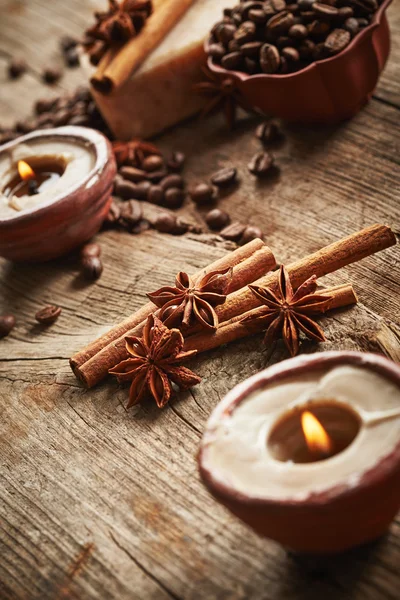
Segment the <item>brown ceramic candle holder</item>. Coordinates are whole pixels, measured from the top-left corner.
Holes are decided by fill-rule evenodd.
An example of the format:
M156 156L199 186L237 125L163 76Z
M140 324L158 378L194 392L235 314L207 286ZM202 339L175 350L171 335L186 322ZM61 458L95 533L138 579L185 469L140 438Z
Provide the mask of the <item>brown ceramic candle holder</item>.
M208 59L208 68L220 76L229 76L234 78L239 91L248 104L266 114L282 118L294 122L303 122L336 123L349 118L356 114L370 98L376 86L389 54L390 46L390 37L388 24L385 12L392 0L384 0L368 26L356 35L345 49L333 57L314 62L300 71L284 75L273 75L263 74L249 75L243 72L227 70ZM208 40L205 47L207 53Z
M327 352L315 355L297 357L271 367L235 387L219 404L209 419L199 453L199 468L203 481L215 498L258 533L274 540L293 551L313 553L330 553L339 552L377 538L386 531L400 507L400 366L378 355L353 352ZM329 439L329 446L311 444L310 431L301 431L301 416L306 412L311 412Z
M96 130L81 127L68 126L33 132L8 143L0 148L0 164L3 168L0 174L3 212L0 216L0 256L15 261L43 261L55 258L66 253L84 243L98 231L109 209L114 176L116 172L116 165L110 142ZM37 172L38 188L31 193L23 181L19 186L17 167L22 158ZM14 194L14 203L18 209L11 213L7 198ZM38 203L33 205L37 193Z

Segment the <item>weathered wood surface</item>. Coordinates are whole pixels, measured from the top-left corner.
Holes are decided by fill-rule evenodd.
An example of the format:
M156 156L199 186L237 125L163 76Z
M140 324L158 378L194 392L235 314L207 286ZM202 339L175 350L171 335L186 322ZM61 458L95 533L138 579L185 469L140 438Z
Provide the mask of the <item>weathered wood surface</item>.
M145 292L170 282L178 269L196 269L223 254L224 244L201 237L177 238L149 233L136 237L114 231L100 234L106 271L97 283L89 285L80 278L74 256L43 266L13 265L1 260L0 312L13 311L19 321L10 338L0 341L0 481L0 597L13 599L212 598L284 600L324 598L375 600L399 598L400 520L394 521L388 536L371 546L325 562L299 561L274 544L257 537L213 501L198 480L195 458L200 436L210 411L229 388L249 375L286 356L280 344L270 356L260 351L260 335L195 359L192 368L203 377L203 382L160 413L150 402L127 412L124 408L126 392L111 381L89 392L82 389L71 373L66 359L75 351L142 304ZM282 175L274 181L258 185L246 171L246 161L258 147L251 120L243 121L234 136L227 134L218 116L201 125L191 121L161 138L163 148L183 148L189 155L187 173L190 181L200 180L218 166L232 162L239 166L243 183L234 194L219 201L236 218L261 225L279 261L288 261L374 222L385 222L399 232L400 222L398 147L400 115L399 81L396 75L400 58L400 12L398 4L390 9L393 37L392 56L371 103L352 121L333 129L286 128L286 142L275 151ZM3 1L0 26L0 106L2 122L27 116L32 100L50 92L38 81L42 65L57 57L57 36L66 31L78 34L88 21L90 2ZM399 250L394 248L325 278L324 283L353 282L362 304L322 322L330 342L317 350L358 348L383 352L400 361L399 324L400 319ZM6 83L4 71L8 55L21 52L30 58L31 70L19 82ZM34 322L35 310L49 301L62 305L63 313L57 323L45 330ZM70 70L58 87L72 88L83 76ZM198 220L198 213L189 205L182 211ZM307 343L304 351L316 351L315 345Z

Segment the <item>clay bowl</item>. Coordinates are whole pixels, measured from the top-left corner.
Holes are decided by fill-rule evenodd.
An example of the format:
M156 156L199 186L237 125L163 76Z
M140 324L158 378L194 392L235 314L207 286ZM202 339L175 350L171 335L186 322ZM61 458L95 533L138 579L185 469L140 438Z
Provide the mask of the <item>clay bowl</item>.
M331 477L327 475L328 485L318 492L304 493L300 496L291 493L282 500L268 495L268 486L265 492L258 494L244 492L233 477L229 458L220 461L219 457L226 442L230 415L251 393L272 383L278 383L290 376L309 374L312 369L328 369L342 365L351 365L365 368L380 375L398 387L398 399L400 408L400 366L389 360L377 355L354 352L328 352L319 354L293 358L266 369L235 387L218 405L208 421L198 456L200 474L203 482L216 499L259 534L276 541L291 550L313 554L328 554L342 551L374 539L385 533L400 507L400 434L397 441L397 429L392 430L395 441L391 450L377 459L374 450L372 460L368 459L366 468L359 476L350 469L350 477L342 479L339 473L340 483L330 486ZM348 464L350 456L361 456L359 444L370 444L360 433L342 454L342 464ZM241 448L238 460L245 461L249 455L241 444L238 433L236 437L234 453L239 455L237 448ZM313 465L321 465L319 473L326 473L328 461L334 461L340 455ZM215 442L217 433L224 431L218 446L212 446ZM248 472L252 472L252 463L243 462ZM315 470L309 486L315 486ZM310 466L303 464L294 466L299 469ZM293 470L288 477L293 481Z
M7 152L15 146L36 138L43 140L66 140L83 144L94 153L94 166L77 184L67 189L67 193L58 194L51 202L24 212L14 217L0 219L0 256L15 261L46 261L62 255L81 245L96 234L109 210L113 181L116 171L116 165L110 142L100 133L91 129L75 126L65 126L60 128L35 131L3 145L0 149L0 153Z
M248 104L266 114L282 118L292 122L317 123L333 124L349 118L356 114L370 98L376 86L389 54L390 46L390 37L387 19L385 12L392 0L384 0L369 25L354 37L346 49L333 57L314 62L299 72L283 75L272 75L264 74L250 75L237 71L229 71L216 64L209 58L207 63L210 70L221 76L229 76L235 79L237 87ZM207 52L208 40L205 46Z

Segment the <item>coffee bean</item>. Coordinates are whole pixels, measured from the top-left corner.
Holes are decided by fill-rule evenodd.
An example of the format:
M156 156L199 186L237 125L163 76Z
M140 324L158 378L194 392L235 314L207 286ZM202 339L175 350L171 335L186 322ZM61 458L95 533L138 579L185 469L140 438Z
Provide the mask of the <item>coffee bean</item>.
M55 322L58 318L62 311L61 307L54 305L50 305L43 308L36 312L35 317L36 321L42 324L49 325Z
M80 62L79 55L79 53L76 47L73 47L66 51L64 57L65 57L65 61L68 67L74 67L79 66Z
M255 135L258 139L264 143L271 143L276 141L282 138L282 134L280 129L276 122L262 122L256 129Z
M284 33L289 30L294 23L294 18L293 14L287 11L283 10L269 19L267 23L267 28L271 33L278 34Z
M99 279L102 273L103 269L102 263L99 257L95 257L91 256L92 257L85 257L81 260L81 264L83 273L86 278L91 280L95 280Z
M254 39L256 32L256 26L254 22L250 21L244 21L236 31L234 35L234 38L239 45L245 44L252 41Z
M210 229L215 230L219 230L227 226L230 221L230 217L228 213L222 210L215 208L208 212L205 217L206 222Z
M359 26L358 22L356 18L351 17L351 18L346 19L344 23L343 28L348 31L353 36L357 34L359 30Z
M206 183L199 183L195 188L190 191L190 195L193 201L199 206L208 204L214 201L215 197L214 190L212 186Z
M343 50L349 43L351 39L351 36L349 31L342 29L334 29L328 36L325 41L324 45L326 50L331 54L336 54Z
M254 41L242 45L240 49L241 53L246 57L258 57L261 48L263 44L261 41Z
M253 156L251 160L248 164L248 169L254 176L261 177L269 174L273 166L273 159L272 155L266 152L259 152Z
M45 82L49 84L53 84L57 82L61 77L62 73L60 69L57 67L48 67L43 70L42 74L42 78Z
M280 57L278 49L274 45L268 44L264 44L260 51L260 64L261 68L264 73L271 74L276 73L279 68L280 62Z
M302 24L295 24L289 29L288 33L289 37L290 37L296 40L302 40L306 38L308 34L307 28Z
M259 72L258 64L257 61L248 57L244 58L245 71L249 74L254 74Z
M122 205L121 210L120 221L122 221L122 224L129 228L137 224L141 220L143 212L142 211L142 207L140 202L136 200L130 200Z
M162 157L158 155L151 155L146 157L145 157L141 164L142 169L148 172L153 172L161 169L164 165L164 161Z
M36 101L34 108L37 115L48 112L51 112L56 102L56 99L52 98L48 99L49 98L44 98Z
M75 48L78 44L78 40L75 38L69 35L64 35L60 40L60 47L62 52L66 52L72 48Z
M314 39L318 40L324 38L328 34L330 27L328 23L321 21L315 20L307 25L308 32L310 36Z
M259 227L250 225L248 225L245 229L240 239L240 244L243 245L248 243L254 240L255 239L263 239L264 235L262 231Z
M68 123L71 117L71 111L67 109L61 109L55 114L53 118L53 122L55 126L60 126L64 125Z
M158 183L168 175L168 172L165 166L163 168L158 170L152 171L147 173L147 178L149 182L154 183Z
M229 53L238 52L242 51L241 50L241 47L239 43L239 42L234 39L232 39L228 44L227 48Z
M235 25L227 23L222 23L218 28L216 34L216 36L219 42L226 46L233 38L236 31L236 29Z
M302 42L298 47L299 54L301 59L305 60L312 56L313 52L315 48L315 43L313 42L309 39L306 39L302 41Z
M110 226L117 224L120 218L121 214L121 210L119 205L113 200L111 203L109 211L105 219L104 224Z
M293 42L293 41L289 36L285 35L286 36L279 36L276 40L275 44L277 48L281 49L287 46L290 46Z
M292 47L284 47L281 52L282 56L286 58L290 63L294 63L298 62L300 58L298 50Z
M8 66L8 72L9 78L13 79L17 79L25 73L27 69L27 64L25 60L21 58L15 58L10 61L10 62Z
M369 20L365 18L357 18L357 21L360 29L361 29L368 26L369 24Z
M220 43L214 43L209 46L208 50L208 54L212 57L214 61L219 62L225 54L225 50L224 46Z
M338 19L343 20L353 17L354 13L353 9L351 7L347 6L343 6L338 9Z
M230 185L235 182L237 174L237 169L233 167L227 167L218 171L211 176L211 180L212 184L218 187L225 187Z
M225 239L232 241L239 241L243 234L247 226L239 222L235 222L223 228L220 232L220 235Z
M101 249L100 244L92 242L94 243L89 243L84 245L81 249L81 257L100 256L101 254Z
M184 187L184 181L182 177L178 174L170 174L165 177L161 180L160 185L163 190L166 190L170 188L178 188L183 189Z
M182 206L184 202L185 198L185 193L182 189L175 187L169 187L165 192L164 202L166 207L171 208L178 208Z
M312 55L312 59L315 61L321 60L327 57L328 52L323 42L319 42L321 43L316 44L313 50Z
M167 233L172 233L176 227L177 223L177 219L174 214L166 213L160 213L154 220L152 224L155 229L160 232Z
M136 184L136 194L135 198L142 200L146 200L147 196L152 184L148 181L142 181Z
M304 12L305 11L311 11L314 3L315 3L316 0L298 0L297 3L300 11Z
M336 19L338 15L338 9L325 3L315 2L313 5L313 10L317 18L324 20L330 21Z
M239 6L239 11L241 18L242 21L246 21L248 20L250 11L253 10L262 9L263 7L263 2L259 1L244 0Z
M238 51L234 51L236 52L231 52L227 54L223 57L221 61L221 65L226 69L231 70L235 70L239 69L242 64L242 56L240 52Z
M251 9L248 14L248 18L252 21L258 25L262 25L266 23L268 16L264 10L260 9Z
M183 168L185 161L185 154L179 151L174 151L171 156L167 161L167 166L171 171L180 172Z
M148 203L149 202L153 204L159 205L163 204L164 198L164 192L163 188L159 185L153 185L149 188L147 196Z
M11 331L14 327L16 323L15 317L13 315L9 314L5 314L0 316L0 338L6 337Z
M116 179L114 186L114 193L118 196L123 199L127 199L138 198L140 197L137 192L138 186L132 182L122 179L123 180Z
M146 171L135 167L129 166L121 166L118 172L123 178L132 182L137 183L146 179L147 175Z

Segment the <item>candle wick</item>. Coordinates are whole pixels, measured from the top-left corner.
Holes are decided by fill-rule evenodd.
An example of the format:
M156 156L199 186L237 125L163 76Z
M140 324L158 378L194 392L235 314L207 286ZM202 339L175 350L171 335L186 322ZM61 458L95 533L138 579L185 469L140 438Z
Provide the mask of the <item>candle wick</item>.
M38 192L38 184L36 180L37 179L30 179L28 182L28 190L29 196L36 195Z

